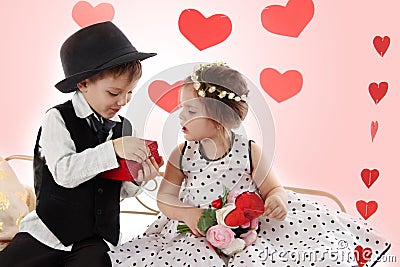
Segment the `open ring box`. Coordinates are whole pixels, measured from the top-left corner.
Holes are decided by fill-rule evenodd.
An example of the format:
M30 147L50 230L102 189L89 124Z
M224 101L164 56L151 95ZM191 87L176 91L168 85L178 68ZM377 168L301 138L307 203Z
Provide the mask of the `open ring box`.
M142 165L135 161L118 158L119 167L114 169L109 170L104 172L99 175L100 177L109 179L125 181L133 181L137 177L139 169L142 169ZM152 156L159 165L161 162L161 158L158 152L158 145L156 141L144 140L146 143L150 151L150 156Z

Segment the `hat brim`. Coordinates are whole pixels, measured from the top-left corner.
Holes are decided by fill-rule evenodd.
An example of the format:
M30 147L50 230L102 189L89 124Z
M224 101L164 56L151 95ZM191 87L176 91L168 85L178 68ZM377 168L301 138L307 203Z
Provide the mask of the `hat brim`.
M67 93L72 92L77 90L77 84L82 81L106 69L126 63L135 61L139 60L143 60L156 55L156 53L152 53L134 52L136 53L131 53L123 55L110 61L95 69L85 71L72 75L57 83L55 86L60 92Z

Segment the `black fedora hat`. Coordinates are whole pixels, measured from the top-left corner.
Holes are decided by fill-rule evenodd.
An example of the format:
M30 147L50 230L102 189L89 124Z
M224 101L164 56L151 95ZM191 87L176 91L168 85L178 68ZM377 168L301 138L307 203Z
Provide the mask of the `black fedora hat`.
M57 83L55 87L62 92L66 93L75 91L78 83L87 78L108 68L129 62L146 59L157 54L155 53L146 53L138 52L136 49L118 27L116 27L112 22L108 21L88 26L81 29L69 37L63 44L60 51L60 55L63 69L65 75L65 79Z

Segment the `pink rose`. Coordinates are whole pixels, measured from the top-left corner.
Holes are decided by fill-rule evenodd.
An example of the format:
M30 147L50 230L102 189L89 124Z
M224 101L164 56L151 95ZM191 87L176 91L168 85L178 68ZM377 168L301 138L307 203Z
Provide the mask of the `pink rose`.
M250 226L251 228L255 230L257 230L259 225L259 221L258 218L255 218L251 221Z
M232 244L232 243L235 238L235 233L229 228L225 226L221 225L214 225L207 230L206 237L207 241L212 245L217 248L225 248Z
M245 241L246 245L246 247L252 244L256 241L257 237L257 232L254 230L250 230L252 231L249 231L245 233L240 235L241 238Z

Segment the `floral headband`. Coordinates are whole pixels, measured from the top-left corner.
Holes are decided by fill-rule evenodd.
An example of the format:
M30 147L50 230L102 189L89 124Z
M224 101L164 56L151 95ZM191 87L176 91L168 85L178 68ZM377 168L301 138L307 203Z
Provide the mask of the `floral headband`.
M199 81L199 76L196 74L199 72L201 76L201 74L204 70L209 68L212 67L221 66L228 67L226 63L224 62L214 62L216 63L203 64L199 64L201 65L195 67L193 72L191 76L191 80L193 81L193 85L197 92L198 91L198 96L204 97L206 96L206 92L212 93L217 92L220 99L227 97L229 99L238 102L240 101L247 102L247 96L246 94L240 95L240 96L232 92L226 92L228 91L218 89L216 86L208 84L207 82L200 80ZM203 89L200 89L200 88L203 83Z

